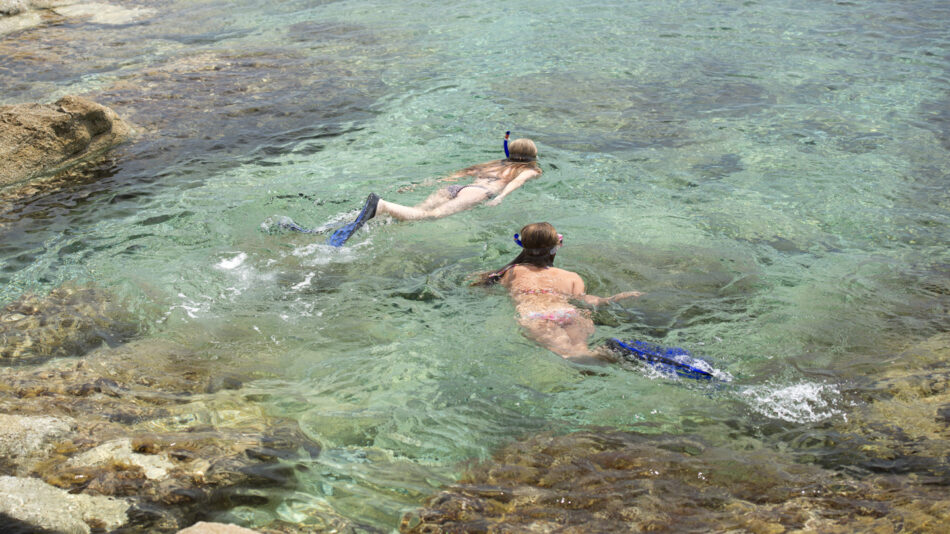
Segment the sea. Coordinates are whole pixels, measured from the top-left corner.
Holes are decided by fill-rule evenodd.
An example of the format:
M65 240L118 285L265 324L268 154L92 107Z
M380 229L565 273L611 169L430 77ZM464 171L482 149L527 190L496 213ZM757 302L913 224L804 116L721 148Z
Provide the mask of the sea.
M333 514L386 531L398 529L400 518L505 445L536 435L605 429L695 437L742 454L751 447L795 451L804 432L845 427L883 388L874 384L911 348L950 330L950 4L937 0L816 0L388 1L108 0L37 12L38 23L0 35L0 105L42 102L73 93L112 107L137 133L82 178L0 204L0 305L69 284L93 284L114 294L141 325L139 335L179 343L224 370L253 365L259 372L242 384L242 399L268 415L293 420L322 452L295 475L295 490L269 493L266 504L237 505L220 518L252 527L277 519L305 524ZM729 381L695 382L632 363L585 371L525 337L504 290L470 286L471 275L503 266L519 252L511 237L528 223L550 221L565 238L555 264L581 274L591 295L643 291L645 295L595 309L593 346L615 338L683 348L709 361ZM535 140L543 173L493 207L481 206L443 219L413 222L374 218L342 248L327 246L325 234L284 231L276 222L290 218L306 228L333 228L351 220L369 193L412 206L438 186L435 181L471 164L502 158L504 133ZM913 472L914 456L895 451L894 472Z

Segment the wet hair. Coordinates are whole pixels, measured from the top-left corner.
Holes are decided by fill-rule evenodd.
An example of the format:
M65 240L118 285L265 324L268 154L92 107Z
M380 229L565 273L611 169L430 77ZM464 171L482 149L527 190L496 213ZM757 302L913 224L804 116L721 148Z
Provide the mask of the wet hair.
M531 162L537 160L538 151L534 142L529 139L523 138L512 141L509 145L509 155L508 160L515 162Z
M476 275L472 285L479 285L486 286L498 283L506 272L516 265L521 264L528 264L540 267L551 267L555 258L556 248L560 243L560 238L554 227L546 222L528 224L520 230L519 236L523 249L517 257L500 269Z
M509 158L475 165L461 170L459 173L473 175L479 178L490 179L503 172L510 178L514 178L526 170L533 170L541 174L542 170L537 162L538 149L531 139L522 138L512 141L509 145Z

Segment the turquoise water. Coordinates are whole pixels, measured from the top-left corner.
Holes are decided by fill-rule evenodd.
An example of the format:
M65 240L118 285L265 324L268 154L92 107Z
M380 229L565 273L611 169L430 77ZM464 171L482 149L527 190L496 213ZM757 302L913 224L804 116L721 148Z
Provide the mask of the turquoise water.
M950 7L941 2L520 2L353 2L206 2L136 3L154 10L130 23L109 25L72 20L3 37L3 47L37 47L0 68L1 104L45 100L77 91L111 106L139 126L140 139L119 149L95 180L9 204L0 212L2 303L73 280L95 282L119 293L142 318L149 336L173 338L226 365L257 361L270 373L241 390L272 414L292 418L325 449L291 494L275 494L267 508L236 508L231 515L252 526L276 517L315 525L335 514L385 529L460 472L462 464L525 434L600 426L702 435L715 443L758 442L763 424L803 425L845 417L854 402L841 393L850 384L883 368L896 350L948 328L950 256L947 251L950 108ZM549 220L566 237L557 264L580 273L594 295L639 289L647 296L597 312L595 343L617 336L682 346L707 356L736 378L724 389L684 383L633 368L610 368L590 377L521 336L505 293L467 287L467 275L502 265L517 253L510 236L526 223ZM268 217L289 216L309 227L349 218L369 191L408 205L427 195L425 186L404 194L398 189L500 155L503 131L538 142L544 174L494 208L479 208L439 221L407 224L375 219L343 249L332 249L313 236L262 232Z

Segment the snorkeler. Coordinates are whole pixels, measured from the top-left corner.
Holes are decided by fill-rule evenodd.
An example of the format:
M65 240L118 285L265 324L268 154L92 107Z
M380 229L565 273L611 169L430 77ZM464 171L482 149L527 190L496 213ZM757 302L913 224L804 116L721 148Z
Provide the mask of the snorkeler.
M505 145L506 158L475 165L461 170L438 181L453 182L467 176L472 176L471 182L464 185L454 184L439 188L418 205L411 207L384 200L374 193L369 195L356 220L338 229L327 242L334 246L340 246L367 221L380 214L386 214L401 221L442 218L484 203L490 206L497 206L505 197L528 181L541 175L542 171L537 162L537 146L529 139L517 139L508 144L506 132Z
M627 298L638 297L644 294L638 291L627 291L608 297L600 297L586 294L584 280L576 273L554 267L553 263L556 253L563 243L563 237L547 222L526 225L515 237L515 242L524 249L516 258L499 270L480 275L473 285L489 285L500 283L507 288L516 305L519 323L525 330L527 335L548 349L568 359L581 363L591 363L592 359L611 361L615 359L610 350L603 348L590 349L588 339L594 332L594 325L588 309L576 307L575 303L592 307Z

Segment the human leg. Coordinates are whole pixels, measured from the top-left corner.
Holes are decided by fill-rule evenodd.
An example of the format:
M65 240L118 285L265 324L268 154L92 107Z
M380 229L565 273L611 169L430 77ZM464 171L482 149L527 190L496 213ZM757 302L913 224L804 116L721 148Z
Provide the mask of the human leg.
M416 220L434 218L441 218L470 208L488 198L489 194L487 190L476 187L469 187L459 191L457 197L450 199L440 191L433 194L420 205L413 207L406 206L383 200L380 200L377 206L377 213L385 213L399 220Z
M387 214L398 220L417 220L427 218L427 211L416 207L411 207L383 200L380 200L377 206L377 214Z
M420 203L414 207L424 210L431 209L448 201L454 198L458 195L456 190L453 194L450 190L451 186L440 188L433 192Z

